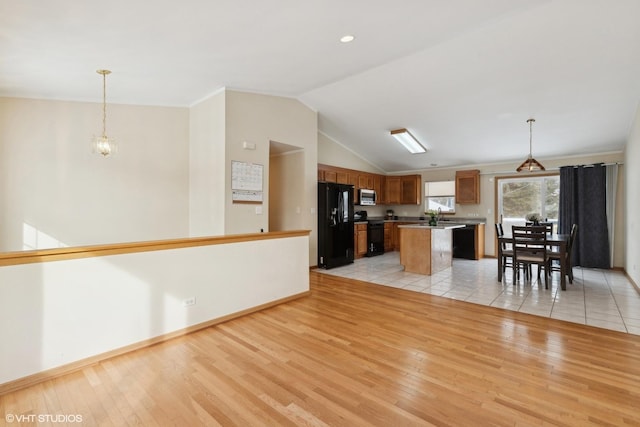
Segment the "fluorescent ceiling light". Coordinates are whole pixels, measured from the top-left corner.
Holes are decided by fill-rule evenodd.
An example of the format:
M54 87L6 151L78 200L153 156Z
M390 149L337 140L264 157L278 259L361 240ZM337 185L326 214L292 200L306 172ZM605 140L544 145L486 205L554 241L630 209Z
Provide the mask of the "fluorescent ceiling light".
M351 35L345 35L339 39L343 43L347 43L352 42L355 38L355 36Z
M403 129L392 130L390 133L397 140L411 153L414 154L425 153L427 150L408 130L403 128Z

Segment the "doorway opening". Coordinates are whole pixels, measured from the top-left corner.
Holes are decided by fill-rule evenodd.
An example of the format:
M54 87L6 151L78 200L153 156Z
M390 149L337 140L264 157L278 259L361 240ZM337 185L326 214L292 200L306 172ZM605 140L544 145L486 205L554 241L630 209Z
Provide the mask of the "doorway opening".
M304 164L304 149L299 147L270 140L269 165L269 231L281 231L301 229L304 227L301 213L305 198L304 189Z

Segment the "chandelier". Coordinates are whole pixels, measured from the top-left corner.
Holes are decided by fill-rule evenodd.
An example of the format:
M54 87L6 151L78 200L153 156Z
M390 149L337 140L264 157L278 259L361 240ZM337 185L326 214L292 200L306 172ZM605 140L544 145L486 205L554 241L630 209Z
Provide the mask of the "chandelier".
M106 76L112 72L109 70L101 70L103 69L95 71L103 77L103 127L101 136L97 136L93 138L92 149L93 147L93 152L101 155L105 157L115 154L117 151L117 144L114 139L107 136L106 131Z
M531 118L526 121L529 123L530 130L530 134L529 143L530 149L528 158L516 169L517 172L526 171L532 172L535 171L544 171L545 169L543 165L534 158L532 156L532 125L535 119Z

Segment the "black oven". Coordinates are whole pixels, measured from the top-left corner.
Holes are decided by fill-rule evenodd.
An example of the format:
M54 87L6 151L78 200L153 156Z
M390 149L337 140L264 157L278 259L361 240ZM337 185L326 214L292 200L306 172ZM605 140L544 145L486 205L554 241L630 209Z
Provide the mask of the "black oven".
M373 256L380 255L384 253L384 220L369 220L367 227L367 251L366 256L370 257Z

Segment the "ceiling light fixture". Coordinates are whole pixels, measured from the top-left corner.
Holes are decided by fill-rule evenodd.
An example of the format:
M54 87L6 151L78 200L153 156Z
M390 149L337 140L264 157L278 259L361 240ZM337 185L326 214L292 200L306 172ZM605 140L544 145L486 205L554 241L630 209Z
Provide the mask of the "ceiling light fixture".
M530 131L530 137L529 141L530 149L528 158L515 170L518 172L525 171L525 170L530 172L537 171L544 171L545 169L542 164L532 157L532 125L535 119L531 118L526 121L529 123Z
M410 153L415 154L424 153L428 150L405 128L390 131L390 134L406 148Z
M93 152L101 155L105 157L116 153L117 149L117 145L114 139L107 137L106 132L106 76L112 72L109 70L97 70L96 72L103 76L103 128L101 136L94 137L92 145L93 149Z
M345 35L341 37L340 40L343 43L347 43L352 42L355 38L355 36L351 35Z

